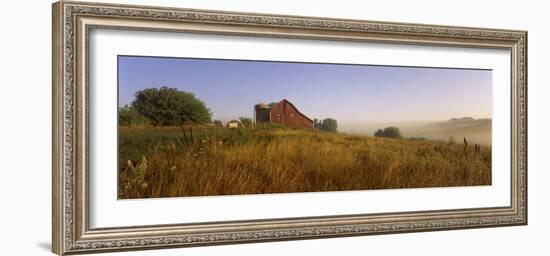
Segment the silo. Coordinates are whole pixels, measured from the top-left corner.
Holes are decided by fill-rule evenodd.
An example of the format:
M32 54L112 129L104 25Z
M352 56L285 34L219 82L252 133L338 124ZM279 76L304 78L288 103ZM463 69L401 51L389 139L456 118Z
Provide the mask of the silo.
M261 104L257 104L254 106L255 118L255 122L256 124L269 123L270 121L270 109L268 105L264 103L259 103Z

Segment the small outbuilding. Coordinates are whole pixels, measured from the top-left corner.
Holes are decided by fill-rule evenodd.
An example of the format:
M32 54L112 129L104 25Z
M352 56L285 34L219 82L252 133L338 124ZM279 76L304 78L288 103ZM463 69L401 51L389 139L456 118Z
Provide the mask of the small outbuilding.
M242 123L238 120L234 119L232 120L228 122L227 121L226 127L231 128L242 128Z

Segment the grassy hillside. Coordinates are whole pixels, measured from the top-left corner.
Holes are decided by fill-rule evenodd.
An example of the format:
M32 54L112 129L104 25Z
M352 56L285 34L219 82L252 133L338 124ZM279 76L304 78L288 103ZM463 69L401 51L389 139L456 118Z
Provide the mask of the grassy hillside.
M403 129L404 136L417 137L424 137L428 139L448 141L449 137L454 137L458 142L465 138L470 142L486 145L491 145L491 119L475 119L467 117L463 118L456 118L445 121L432 123L421 126L411 127L407 129Z
M440 142L377 138L307 130L295 130L273 127L249 130L241 129L215 128L211 126L195 126L183 130L179 127L143 127L119 127L119 198L137 198L216 195L354 190L454 186L489 185L491 181L491 151L489 147L481 147L481 153L475 154L472 146L466 150L462 144L451 144Z

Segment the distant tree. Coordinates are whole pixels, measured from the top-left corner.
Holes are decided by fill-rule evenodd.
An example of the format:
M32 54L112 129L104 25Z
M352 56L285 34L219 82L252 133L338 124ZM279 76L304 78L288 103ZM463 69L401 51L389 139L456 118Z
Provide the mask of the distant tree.
M314 128L317 129L323 130L323 121L316 118L315 118L313 122Z
M378 137L393 138L402 138L402 136L398 127L387 127L382 130L383 129L378 129L374 134L374 136Z
M132 105L138 112L149 119L153 125L177 125L188 122L195 123L207 123L211 122L212 114L203 101L199 100L191 93L180 91L175 88L162 87L160 88L151 88L136 92L136 97Z
M271 108L278 104L278 102L272 102L267 105Z
M337 130L337 122L335 119L329 118L325 118L327 119L323 119L320 129L325 130L323 131L336 132Z
M399 128L397 127L386 127L384 130L384 134L389 138L401 138L402 136Z
M122 126L141 125L146 125L150 124L150 122L146 117L142 115L133 107L128 105L124 105L124 106L119 108L118 111L118 124Z
M241 117L240 116L239 120L244 127L245 128L251 128L252 126L252 120L251 118Z

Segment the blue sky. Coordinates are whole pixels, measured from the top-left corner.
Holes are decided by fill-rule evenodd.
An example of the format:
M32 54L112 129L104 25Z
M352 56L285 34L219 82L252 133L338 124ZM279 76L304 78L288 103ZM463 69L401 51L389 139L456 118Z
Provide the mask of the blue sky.
M132 103L136 92L148 88L166 86L195 94L197 98L203 100L213 113L213 118L224 121L243 116L252 118L254 105L261 102L270 102L288 99L303 113L312 118L336 118L340 123L367 122L410 121L430 121L445 120L455 117L471 116L475 118L489 118L492 114L492 71L486 70L380 66L276 62L241 60L223 60L155 57L119 56L119 106Z

